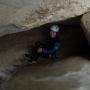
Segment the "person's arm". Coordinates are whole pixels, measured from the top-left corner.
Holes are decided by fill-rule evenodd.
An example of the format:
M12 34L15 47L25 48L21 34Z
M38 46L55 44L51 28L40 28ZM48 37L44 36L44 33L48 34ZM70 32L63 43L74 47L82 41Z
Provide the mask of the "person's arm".
M48 54L52 54L59 49L60 45L60 43L58 42L56 42L53 47L49 49L45 48L42 48L42 52Z

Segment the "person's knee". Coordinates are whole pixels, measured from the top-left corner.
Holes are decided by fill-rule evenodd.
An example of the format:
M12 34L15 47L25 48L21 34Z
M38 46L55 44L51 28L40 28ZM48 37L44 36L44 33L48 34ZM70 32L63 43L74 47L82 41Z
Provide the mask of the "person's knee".
M37 51L37 53L42 53L42 48L38 48Z

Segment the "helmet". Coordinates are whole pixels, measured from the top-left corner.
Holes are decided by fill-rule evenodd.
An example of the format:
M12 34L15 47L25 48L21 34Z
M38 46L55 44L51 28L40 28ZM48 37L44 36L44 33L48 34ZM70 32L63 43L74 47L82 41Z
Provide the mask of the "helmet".
M53 25L50 27L51 31L58 32L59 32L59 26L57 25Z

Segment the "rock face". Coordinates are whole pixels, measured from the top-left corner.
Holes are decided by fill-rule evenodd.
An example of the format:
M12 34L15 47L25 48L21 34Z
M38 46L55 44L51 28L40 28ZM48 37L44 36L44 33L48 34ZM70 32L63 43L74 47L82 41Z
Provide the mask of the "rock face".
M90 46L90 12L88 13L84 15L83 14L82 21L82 26L84 29L85 35L89 43Z
M46 23L57 21L64 20L69 18L78 16L88 11L89 11L90 7L90 0L61 0L0 0L0 25L1 27L3 24L3 29L0 29L1 36L2 35L9 33L13 33L12 29L7 30L6 28L9 27L5 25L8 25L13 24L21 28L22 29L16 30L13 31L15 32L19 32L25 30L26 28L30 28L28 29L39 26Z

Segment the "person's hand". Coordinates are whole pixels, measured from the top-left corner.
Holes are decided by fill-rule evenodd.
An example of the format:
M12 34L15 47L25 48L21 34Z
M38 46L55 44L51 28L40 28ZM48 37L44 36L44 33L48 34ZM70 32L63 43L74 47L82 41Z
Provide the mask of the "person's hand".
M37 52L40 53L42 52L42 48L38 48Z

